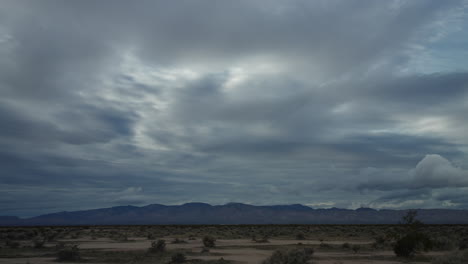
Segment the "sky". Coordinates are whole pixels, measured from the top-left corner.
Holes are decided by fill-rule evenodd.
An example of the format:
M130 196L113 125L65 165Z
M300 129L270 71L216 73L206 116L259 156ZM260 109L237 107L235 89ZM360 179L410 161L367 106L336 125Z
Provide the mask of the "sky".
M263 205L300 203L315 208L349 208L370 207L379 209L432 208L468 209L468 2L464 0L433 1L427 0L290 0L250 0L104 1L0 0L0 215L33 216L46 213L126 205L138 206L156 203L172 205L194 202L221 204L232 202Z

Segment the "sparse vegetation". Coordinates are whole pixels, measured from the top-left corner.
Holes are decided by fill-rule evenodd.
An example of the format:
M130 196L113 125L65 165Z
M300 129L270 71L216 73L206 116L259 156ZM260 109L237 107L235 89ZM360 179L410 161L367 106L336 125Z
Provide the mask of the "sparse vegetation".
M157 240L159 241L154 241L151 243L151 247L149 248L149 252L152 253L160 253L165 251L166 245L165 240Z
M185 244L188 242L182 239L176 238L170 243L175 244Z
M282 250L278 250L273 253L268 259L262 262L262 264L304 264L309 263L309 262L312 258L314 252L312 248L305 248L303 249Z
M66 248L63 249L58 252L57 260L60 261L77 261L81 260L81 257L79 249L77 245L73 245L73 246Z
M273 225L207 226L106 226L84 227L0 227L0 257L2 262L6 258L42 258L41 263L50 256L56 255L58 260L60 251L66 260L60 260L64 262L82 262L123 264L138 263L144 264L161 263L167 264L172 263L207 264L232 263L228 260L234 254L243 254L245 248L246 256L260 250L281 251L276 259L288 259L289 252L297 252L291 255L301 256L301 250L310 247L309 242L301 240L299 234L303 234L306 239L321 238L322 243L314 245L321 253L321 258L328 263L347 263L349 259L368 262L386 259L390 262L410 261L396 256L389 256L382 253L395 246L403 245L411 230L416 230L432 241L433 247L440 254L466 247L468 231L468 225L429 225L417 224L410 228L409 223L416 222L413 217L413 221L408 221L398 225L287 225L277 226ZM411 262L432 262L436 264L457 264L464 263L462 251L456 251L452 254L435 258L428 255L417 256L418 252L423 252L424 243L416 245ZM90 245L107 243L107 247L113 251L93 250ZM128 246L115 239L120 236L132 239ZM75 255L72 244L79 243L85 250L76 248L77 257L66 257ZM55 237L52 244L41 243L51 236ZM216 245L216 250L211 250L203 244ZM227 240L227 243L216 243L215 238ZM147 241L149 235L160 240ZM98 243L91 241L92 237L99 239ZM233 249L238 253L226 253ZM69 239L78 235L76 241ZM194 242L188 241L196 238L201 238ZM303 261L302 257L297 257L297 261ZM356 254L364 251L366 255ZM270 244L261 244L269 240ZM247 242L251 239L257 243ZM401 247L411 249L408 245ZM181 254L186 258L182 261ZM184 241L190 243L183 245ZM170 247L165 243L171 243ZM359 246L357 251L355 245ZM336 253L340 253L338 258Z
M182 263L186 261L186 257L185 254L179 252L172 255L171 260L172 263Z
M302 233L298 233L296 236L296 240L305 240L306 238L304 234Z
M459 249L462 250L468 249L468 238L464 238L460 240L459 243Z
M465 251L456 251L452 253L443 256L439 256L434 258L431 263L434 264L464 264L468 263L468 250L463 250Z
M417 211L411 210L403 217L402 225L404 226L403 232L397 240L393 248L395 254L399 257L403 257L408 258L412 257L417 253L422 250L427 251L431 249L432 245L431 241L428 236L420 231L420 229L423 224L418 220L416 220Z
M216 239L214 237L210 236L205 236L203 239L203 245L206 247L211 248L215 247L215 243Z
M352 250L355 254L358 253L358 252L361 248L361 246L357 244L354 244L351 248Z
M18 248L20 247L20 243L19 242L8 239L5 241L5 245L10 248L13 249Z
M34 248L43 248L46 241L44 240L46 239L41 238L37 238L33 240L33 244Z

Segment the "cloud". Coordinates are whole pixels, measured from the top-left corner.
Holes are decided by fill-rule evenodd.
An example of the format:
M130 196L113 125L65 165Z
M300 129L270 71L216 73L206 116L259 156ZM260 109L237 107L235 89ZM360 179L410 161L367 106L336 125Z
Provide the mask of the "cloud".
M0 156L2 189L18 200L18 211L0 200L2 212L18 212L25 215L47 211L131 203L178 203L192 201L219 203L235 201L261 204L296 203L353 207L371 200L392 203L393 196L411 197L444 207L441 189L465 187L466 148L468 81L466 69L455 69L463 60L445 64L443 72L422 71L418 64L436 65L439 61L427 52L455 51L463 59L462 49L446 47L447 43L462 43L466 23L466 1L281 1L202 1L140 1L133 3L118 0L112 2L78 1L68 2L47 0L42 2L4 1L0 9ZM47 206L41 197L47 197L54 205ZM431 188L430 194L414 194ZM441 155L423 157L430 152Z
M398 172L400 176L392 174L385 170L379 169L366 169L363 174L369 177L369 182L358 184L358 189L364 190L367 189L386 190L399 189L432 189L452 187L468 187L468 171L456 167L443 157L436 154L430 154L425 156L422 160L417 163L416 167L405 172ZM383 174L384 175L376 176L379 174Z
M454 187L468 187L468 171L455 167L446 159L439 155L433 154L431 155L426 155L426 157L418 163L415 169L411 171L412 179L411 188L431 188Z

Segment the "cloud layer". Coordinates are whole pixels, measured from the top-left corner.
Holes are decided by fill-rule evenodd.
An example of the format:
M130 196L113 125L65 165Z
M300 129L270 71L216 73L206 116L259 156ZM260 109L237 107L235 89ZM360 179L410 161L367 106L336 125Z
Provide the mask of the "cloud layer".
M300 203L321 206L354 208L363 205L382 208L433 207L468 208L468 202L461 195L467 188L467 154L468 69L465 64L467 35L466 1L225 1L158 1L68 2L50 1L5 1L0 8L0 161L2 167L0 209L3 214L30 215L55 211L128 204L166 203L170 204L197 201L219 204L233 201L260 204Z

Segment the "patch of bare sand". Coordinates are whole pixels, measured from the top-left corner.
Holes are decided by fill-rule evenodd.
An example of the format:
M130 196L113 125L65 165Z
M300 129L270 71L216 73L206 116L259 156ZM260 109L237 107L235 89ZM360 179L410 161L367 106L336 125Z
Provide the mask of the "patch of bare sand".
M414 262L403 262L392 260L363 260L359 259L355 260L335 260L329 259L331 260L314 260L313 263L316 264L403 264L401 263L410 264ZM428 264L428 262L415 262L418 264Z
M261 250L249 248L244 248L242 249L214 249L210 250L210 253L216 253L223 254L223 256L201 256L193 257L193 259L216 260L222 257L226 260L228 260L245 263L250 264L256 264L260 263L271 255L273 251L267 250Z

